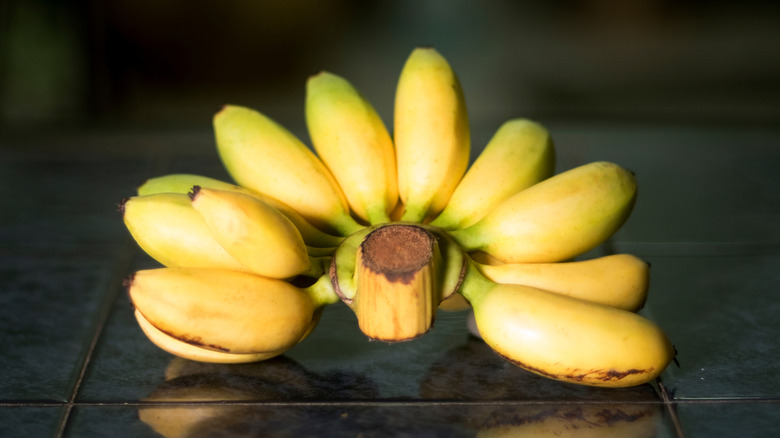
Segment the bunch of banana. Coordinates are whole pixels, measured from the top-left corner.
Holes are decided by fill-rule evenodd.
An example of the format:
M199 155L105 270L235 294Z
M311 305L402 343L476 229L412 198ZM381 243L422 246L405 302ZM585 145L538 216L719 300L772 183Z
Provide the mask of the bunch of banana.
M649 266L633 255L619 254L574 262L576 257L602 244L625 223L637 198L634 174L611 162L593 162L555 175L555 150L548 130L534 121L518 118L504 122L469 168L470 131L464 95L458 79L447 60L432 47L415 48L403 66L396 89L393 137L370 102L346 79L329 72L315 73L306 83L305 116L311 148L274 120L252 109L227 104L213 118L218 154L235 184L195 174L171 174L150 179L121 205L126 226L141 248L165 267L137 272L128 283L139 324L152 341L173 354L200 361L227 362L257 361L280 354L304 339L315 326L325 306L341 301L353 310L362 331L370 338L391 342L415 339L431 329L437 310L472 309L480 336L503 357L535 373L559 380L597 386L639 385L656 377L675 355L669 341L657 326L636 313L647 299Z

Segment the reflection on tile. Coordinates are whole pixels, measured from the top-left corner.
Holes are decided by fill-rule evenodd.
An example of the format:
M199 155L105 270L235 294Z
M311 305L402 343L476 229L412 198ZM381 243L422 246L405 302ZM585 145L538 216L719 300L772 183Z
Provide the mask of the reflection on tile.
M44 407L16 406L14 407L3 407L0 411L0 435L4 438L23 438L56 436L59 420L62 408L58 407Z
M778 400L774 402L760 403L686 403L677 405L677 411L684 434L689 437L724 437L761 438L777 436L777 426L780 421L780 405Z
M651 290L645 312L666 330L679 352L680 368L671 365L663 375L664 382L677 398L726 397L776 397L780 392L780 366L776 360L780 355L780 321L777 317L780 312L780 255L770 256L714 257L646 257L652 264Z
M118 437L148 435L152 430L165 437L210 436L293 437L297 438L314 437L480 437L562 435L577 437L623 436L630 437L671 437L670 428L662 404L609 403L485 405L439 404L356 405L347 404L289 405L279 404L263 405L210 403L188 406L177 404L148 403L136 407L91 406L77 407L68 436L81 437L105 434Z
M0 282L2 289L0 296L0 325L3 329L0 365L3 375L0 381L0 397L4 400L67 400L92 334L100 306L107 291L115 258L65 254L33 257L25 255L13 257L0 255Z

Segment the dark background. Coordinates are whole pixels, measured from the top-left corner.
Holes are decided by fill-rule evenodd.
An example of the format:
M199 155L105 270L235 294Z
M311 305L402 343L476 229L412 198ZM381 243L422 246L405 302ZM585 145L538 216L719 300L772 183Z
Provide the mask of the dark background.
M592 120L724 124L776 124L780 119L780 1L682 1L662 0L610 1L600 0L532 1L377 1L343 0L255 1L251 0L189 1L131 0L98 1L6 0L0 5L0 129L23 129L31 126L112 124L179 127L208 125L212 114L225 102L252 106L300 131L303 126L303 97L305 77L320 70L330 70L351 80L374 104L391 127L393 95L398 74L413 46L433 45L450 61L463 82L472 122L495 125L511 117L523 116L546 120Z

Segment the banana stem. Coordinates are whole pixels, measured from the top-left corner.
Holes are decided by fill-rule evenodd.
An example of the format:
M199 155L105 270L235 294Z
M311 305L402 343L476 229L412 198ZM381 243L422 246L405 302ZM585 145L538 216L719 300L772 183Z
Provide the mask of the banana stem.
M335 291L329 275L324 274L312 285L303 289L312 299L316 309L327 305L334 304L340 301L340 298Z
M391 342L410 340L424 334L431 328L437 307L441 299L439 266L441 257L436 239L424 228L416 225L395 224L380 227L368 234L359 247L357 253L355 273L356 277L356 294L351 306L357 315L360 328L370 338Z
M483 275L476 266L475 262L469 257L467 255L466 271L459 290L458 291L463 297L467 299L472 306L476 306L495 284Z

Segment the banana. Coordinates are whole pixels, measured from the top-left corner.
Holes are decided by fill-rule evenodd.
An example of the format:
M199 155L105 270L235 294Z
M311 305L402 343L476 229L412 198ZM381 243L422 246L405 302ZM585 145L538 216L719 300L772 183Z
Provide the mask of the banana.
M458 184L443 211L429 224L445 229L463 228L473 224L507 198L551 176L554 172L555 162L554 146L547 130L537 123L524 119L514 119L504 123L494 135Z
M531 372L553 379L583 385L609 387L627 387L646 383L657 377L675 356L674 348L662 330L651 321L635 313L601 304L593 303L527 286L495 283L484 277L474 265L470 263L460 292L472 305L477 328L482 339L499 354L515 364Z
M395 99L394 132L398 172L398 185L400 198L405 206L401 221L421 222L435 215L445 207L453 191L465 172L468 165L470 149L470 131L465 101L459 81L447 61L433 48L422 47L414 50L405 63L398 82Z
M450 235L468 252L483 251L505 263L532 262L537 263L563 261L593 249L615 233L629 216L636 198L636 182L633 174L611 162L593 162L556 175L536 184L505 200L479 221L467 228L451 231Z
M484 276L493 282L525 285L561 294L634 312L642 308L646 300L649 286L649 265L638 257L628 254L615 254L587 260L562 263L520 263L495 265L474 263Z
M310 222L321 229L348 235L363 227L351 217L346 198L334 178L320 159L296 137L282 126L257 111L242 107L228 105L216 114L213 121L218 152L226 169L239 185L281 200L294 209Z
M193 186L197 186L221 190L234 191L251 195L259 198L278 210L292 221L301 234L307 245L316 248L336 248L344 237L328 234L315 227L296 211L282 202L269 196L250 190L240 186L209 177L194 174L178 173L165 175L148 179L138 189L138 196L162 193L175 193L186 194L190 192Z
M304 241L292 222L277 210L257 198L242 193L204 188L196 186L191 195L191 205L202 216L211 234L230 255L257 274L273 278L289 278L304 274L317 277L322 273L315 270L321 268L309 258Z
M328 72L321 72L308 79L306 87L305 114L308 129L315 151L332 173L343 191L353 212L362 219L372 224L390 222L389 216L398 202L398 193L394 145L385 125L371 104L346 79Z
M193 209L188 195L176 193L161 193L156 194L132 197L122 201L121 209L126 227L140 247L150 256L165 266L172 267L197 267L202 268L215 267L243 271L249 269L231 256L212 236L206 223L198 212Z
M134 314L140 327L149 340L163 350L180 357L195 361L213 363L244 363L262 361L276 356L286 351L286 349L281 349L274 351L249 354L238 354L211 350L185 342L165 333L154 326L142 315L140 311L135 310Z
M319 309L338 301L328 277L324 276L312 286L302 289L283 281L243 272L210 268L158 268L138 271L126 283L131 300L139 315L139 322L147 335L159 346L169 352L189 359L220 362L254 361L280 354L298 343L310 333L317 321Z

